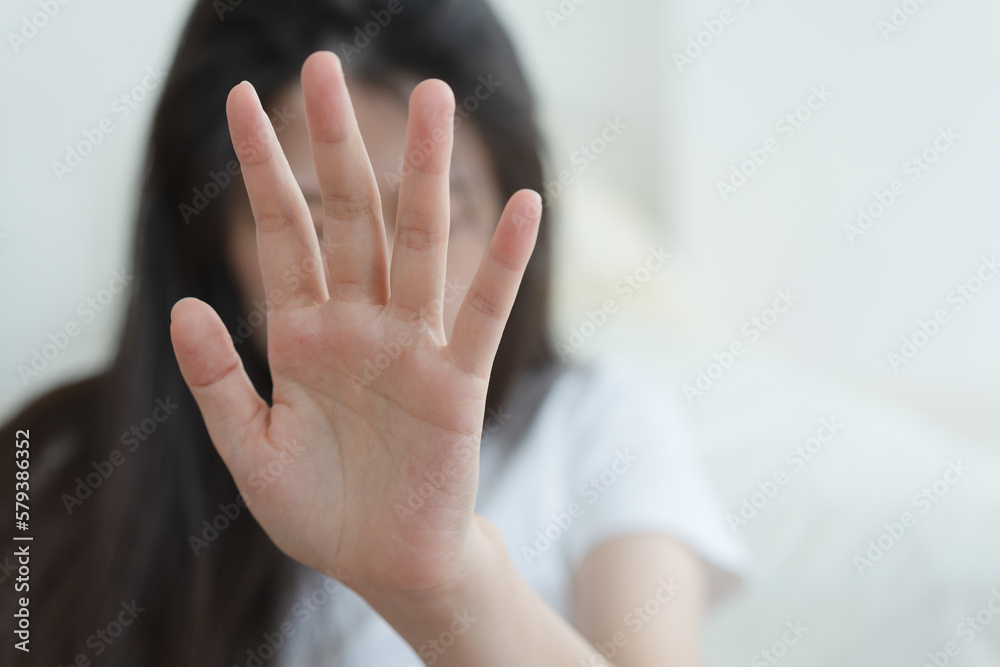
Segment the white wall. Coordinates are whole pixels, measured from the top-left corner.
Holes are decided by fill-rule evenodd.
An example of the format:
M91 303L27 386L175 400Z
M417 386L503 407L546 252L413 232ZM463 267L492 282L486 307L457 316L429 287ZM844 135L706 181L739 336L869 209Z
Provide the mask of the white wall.
M564 292L559 311L562 336L585 321L580 312L599 303L622 273L637 266L644 253L643 235L666 240L675 260L613 324L601 329L581 356L617 346L640 360L662 362L688 383L734 340L747 342L740 325L770 304L775 288L793 287L799 302L745 354L788 361L836 382L903 401L968 434L993 442L1000 422L1000 280L993 281L959 311L948 292L977 273L983 257L1000 253L1000 39L1000 6L987 0L924 3L899 29L882 31L878 22L893 20L894 2L888 0L805 3L782 0L721 0L717 2L586 2L552 31L543 14L558 4L511 0L502 4L536 70L547 122L562 156L607 114L632 119L634 129L588 171L581 185L565 194ZM906 191L882 218L852 241L844 227L897 177ZM887 356L941 307L949 321L913 359L894 370ZM778 150L725 202L716 184L771 137ZM908 160L932 144L939 128L951 127L960 138L915 183L903 170ZM832 94L793 134L776 123L806 102L817 85ZM680 59L693 37L707 44L688 63ZM627 250L620 245L623 229L633 231Z
M790 1L756 0L748 10L734 9L738 20L685 72L670 71L665 78L675 119L669 126L668 150L673 157L671 220L682 236L699 279L718 300L718 321L722 330L764 305L771 286L798 285L802 300L793 313L762 340L768 350L844 381L905 398L955 427L995 442L1000 419L1000 279L987 284L977 297L960 310L947 297L956 284L975 275L982 257L1000 253L1000 89L1000 4L986 0L957 3L927 2L898 30L883 38L876 22L891 17L893 2L794 3ZM834 96L725 204L712 186L774 130L775 122L805 100L811 86L825 84ZM843 226L856 219L856 210L898 177L906 184L905 194L863 235L850 242ZM920 353L895 373L886 356L940 307L948 311L949 321ZM961 138L915 182L902 172L907 161L930 145L940 127L952 127ZM673 50L724 2L701 8L689 2L672 18L664 50Z
M53 3L59 10L25 43L13 45L9 34L22 32L24 19L42 12L37 1L9 0L0 12L0 26L4 37L0 52L0 70L6 94L0 108L3 158L0 162L0 243L0 309L3 319L0 371L0 411L7 416L20 404L71 377L88 374L106 362L116 339L126 300L117 294L100 313L87 307L86 300L101 298L115 271L126 265L142 157L158 90L155 86L147 97L127 104L119 99L143 83L148 66L168 70L187 3L135 3L116 1ZM37 377L29 376L26 384L16 367L31 365L32 354L75 323L79 331ZM52 162L65 163L67 147L84 140L86 131L94 137L103 120L113 131L69 173L57 174Z

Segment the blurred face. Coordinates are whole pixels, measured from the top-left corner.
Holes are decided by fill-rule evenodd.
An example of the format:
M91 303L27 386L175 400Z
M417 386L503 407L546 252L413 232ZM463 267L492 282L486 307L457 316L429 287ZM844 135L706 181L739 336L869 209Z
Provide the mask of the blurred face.
M487 148L470 122L464 122L456 130L451 169L451 218L443 312L445 331L449 338L458 309L485 253L503 207ZM348 78L348 86L360 128L378 184L391 258L407 115L407 99L415 80L396 92L361 80ZM273 109L281 111L281 116L273 114L277 135L291 168L308 204L322 246L322 202L310 146L301 87L296 83L288 88L267 110L270 115ZM249 311L254 302L262 303L265 297L257 256L255 224L245 190L236 194L227 228L227 253L243 298L244 310ZM263 326L252 337L253 343L261 353L266 353L266 338Z

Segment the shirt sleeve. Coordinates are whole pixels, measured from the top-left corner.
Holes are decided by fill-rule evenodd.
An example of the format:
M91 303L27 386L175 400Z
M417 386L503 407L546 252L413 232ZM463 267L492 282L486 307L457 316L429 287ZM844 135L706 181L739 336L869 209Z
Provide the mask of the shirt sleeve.
M691 445L689 429L676 402L661 384L644 375L620 369L596 368L588 391L582 397L576 411L581 417L569 472L569 492L578 500L580 515L566 537L565 548L571 571L576 571L589 552L604 541L630 533L661 533L686 545L710 567L710 592L714 600L735 588L749 563L746 550L725 524L720 503Z

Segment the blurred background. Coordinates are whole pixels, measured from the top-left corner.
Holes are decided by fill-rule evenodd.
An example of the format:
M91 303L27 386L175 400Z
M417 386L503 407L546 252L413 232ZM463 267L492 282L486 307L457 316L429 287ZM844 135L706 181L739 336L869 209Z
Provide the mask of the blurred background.
M709 665L770 664L758 656L797 621L810 631L781 661L789 665L924 665L951 640L960 648L955 665L1000 665L1000 622L981 614L972 639L958 626L984 609L1000 585L1000 97L1000 5L993 0L847 0L829 3L782 0L493 0L512 33L536 91L550 149L546 202L558 216L553 337L568 360L616 355L667 377L693 425L700 453L720 491L730 524L754 554L755 565L742 590L713 611L708 627ZM41 10L36 0L6 0L0 18L5 37L0 66L6 97L0 108L0 311L2 319L0 418L69 378L89 374L109 361L126 301L107 289L127 261L144 144L158 94L154 72L166 72L190 3L68 2L33 33L24 22ZM856 561L957 459L972 469L869 569ZM787 457L831 417L844 427L800 468ZM36 375L19 371L71 321L81 329ZM777 471L786 471L790 482L748 519L739 509ZM114 122L94 151L66 170L67 150L106 120ZM670 254L666 263L648 262L652 252ZM599 314L608 299L617 312Z

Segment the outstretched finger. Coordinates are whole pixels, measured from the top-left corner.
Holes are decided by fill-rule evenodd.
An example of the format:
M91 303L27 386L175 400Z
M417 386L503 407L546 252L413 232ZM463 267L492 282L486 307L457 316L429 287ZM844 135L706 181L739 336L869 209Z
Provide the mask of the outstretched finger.
M505 208L486 254L457 314L448 348L453 362L458 368L481 377L488 376L523 275L535 243L542 211L540 195L530 190L521 190L512 196Z
M366 299L384 304L388 297L387 247L377 183L357 122L339 59L331 52L316 52L308 58L302 68L302 81L308 126L314 160L323 201L323 227L324 249L333 296L348 299Z
M453 93L445 82L438 80L426 80L417 86L411 95L404 153L403 179L401 183L390 271L391 303L408 317L423 314L437 330L443 329L440 302L443 298L446 269L450 214L449 185L455 103Z
M170 333L176 357L183 377L198 405L213 443L226 464L231 467L241 445L256 438L266 430L269 408L253 387L235 350L232 340L218 315L208 304L192 298L185 298L175 304L171 312Z
M256 92L248 82L243 82L232 89L227 100L227 113L232 141L242 168L242 172L257 228L258 256L266 294L278 309L326 302L328 296L317 236L307 204L288 164L270 121L262 108ZM281 277L293 270L302 280L282 282Z

